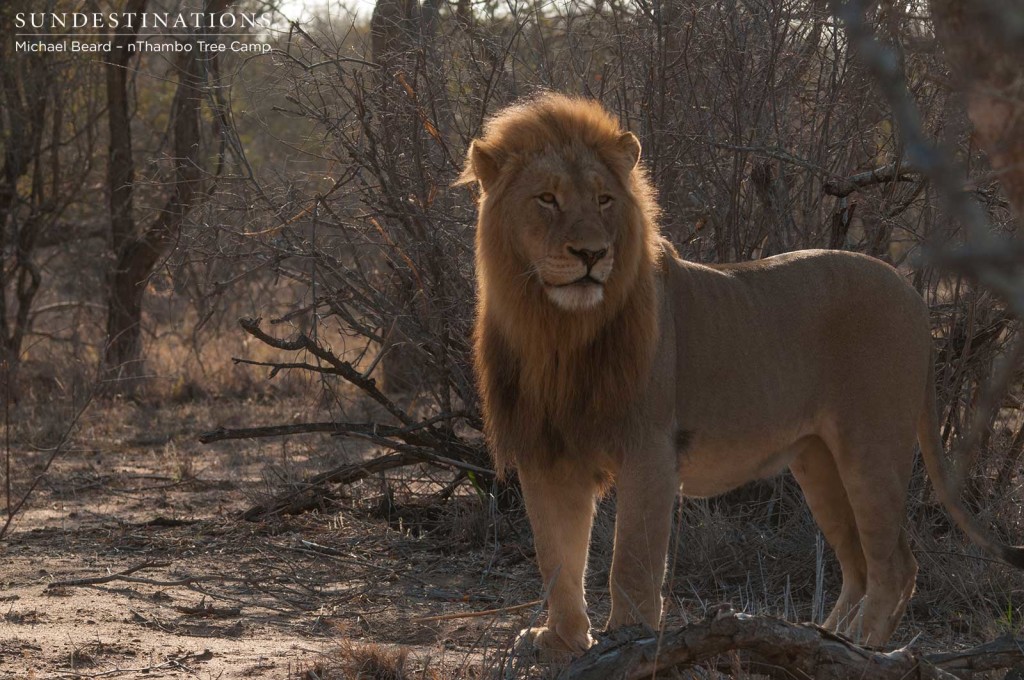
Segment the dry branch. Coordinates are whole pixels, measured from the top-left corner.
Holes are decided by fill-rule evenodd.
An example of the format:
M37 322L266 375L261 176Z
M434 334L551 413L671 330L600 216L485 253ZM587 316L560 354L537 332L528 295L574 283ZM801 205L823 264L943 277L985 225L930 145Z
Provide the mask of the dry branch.
M565 680L648 679L655 673L675 666L695 664L735 650L748 652L753 664L765 664L789 673L792 677L822 680L861 680L952 679L952 671L976 671L1003 668L1024 661L1023 640L1003 639L969 650L944 654L925 654L905 649L883 652L864 649L844 638L811 624L794 624L775 618L741 614L724 607L704 620L658 636L635 628L627 629L602 642L563 671L559 677Z
M494 477L492 471L433 454L431 451L417 447L406 447L392 444L399 452L363 462L344 465L314 476L298 485L298 489L279 496L268 502L255 505L242 514L243 519L253 521L270 514L295 514L320 506L327 495L326 484L350 484L377 473L414 464L425 463L468 470L486 477Z
M859 189L878 184L886 184L899 181L916 181L920 179L920 174L918 170L904 162L899 163L893 163L848 177L829 181L824 184L823 191L827 194L841 198L846 197Z
M460 417L444 415L418 424L402 427L391 426L374 423L317 422L230 429L221 427L199 435L199 441L204 444L218 441L234 439L250 439L306 433L325 433L363 438L397 450L402 450L402 443L415 447L432 448L437 446L439 440L437 435L431 431L430 427L434 422ZM454 466L461 467L477 472L489 474L488 470L460 461L450 461ZM456 443L448 443L455 453L472 455L476 452ZM431 454L424 452L424 458L430 458Z
M169 580L155 580L132 576L130 575L142 570L169 567L171 562L151 562L143 563L120 572L99 577L91 577L50 582L45 588L50 589L65 587L98 585L117 581L164 587L187 585L203 581L214 580L218 578L213 576L187 576L179 579Z
M321 361L320 365L290 362L257 362L235 359L236 362L256 363L273 367L273 371L295 368L339 376L359 389L387 410L399 424L327 422L298 423L235 429L220 428L201 434L198 439L203 443L232 439L246 439L318 432L361 439L395 452L393 456L385 456L369 462L343 466L316 476L300 485L297 489L266 504L257 505L245 512L242 517L252 520L270 513L297 513L320 506L328 494L325 485L329 483L351 483L375 472L424 462L445 469L493 478L493 471L470 461L485 461L486 455L482 446L465 440L455 433L455 422L461 420L477 430L482 426L473 412L444 408L440 414L423 418L415 417L401 408L380 390L375 380L305 333L299 333L290 339L275 338L261 330L261 318L239 319L240 326L255 338L278 350L308 352Z
M103 584L129 576L134 573L147 569L162 568L170 566L170 562L164 562L148 561L116 573L107 575L102 577L93 577L52 582L47 585L47 588L52 588L68 586L89 585Z
M274 337L264 332L260 327L262 318L244 318L239 320L240 326L253 337L274 348L286 351L306 351L330 366L315 366L316 371L338 375L362 390L381 405L396 418L406 425L412 425L412 419L377 387L376 381L363 375L353 367L351 363L343 360L302 332L294 340L285 340Z
M350 484L376 473L405 466L424 463L447 469L454 469L490 478L494 476L494 471L458 459L436 453L437 440L427 433L431 423L438 419L431 419L420 424L401 428L371 423L341 423L321 422L233 429L219 428L199 435L200 442L207 443L232 439L245 439L319 432L357 437L391 449L396 453L357 463L343 465L318 474L299 484L297 488L270 501L253 506L241 515L244 519L252 521L269 514L296 514L321 506L328 495L326 484ZM457 442L448 442L448 447L463 457L475 453L466 446Z
M314 422L312 423L300 423L285 425L230 429L222 427L199 434L198 439L201 443L206 444L219 441L235 439L248 439L309 433L335 433L344 431L343 425L331 422Z
M234 618L241 615L242 608L237 606L233 607L217 607L207 604L204 601L195 606L178 606L173 608L186 616L202 618Z
M120 675L130 675L136 678L159 670L190 671L186 663L208 661L214 658L214 653L207 648L200 652L179 652L168 657L167 661L157 664L151 663L144 667L115 668L110 670L83 675L80 670L51 676L57 679L80 680L84 678L94 679L112 677Z
M4 498L6 517L0 527L0 539L4 538L10 529L14 520L46 476L56 459L66 451L71 443L71 439L79 423L93 402L94 393L90 392L84 401L67 424L56 446L51 449L50 453L28 487L15 502L11 488L11 459L9 411L11 401L8 394L4 395L5 435L8 439L4 446L5 480ZM5 386L9 390L9 377Z
M1020 664L1024 657L1024 641L1007 636L970 649L953 652L946 652L925 655L925 659L930 663L946 671L954 673L971 673L997 670Z
M276 497L268 502L255 505L240 515L245 520L254 521L273 514L297 514L320 506L326 494L326 484L331 483L348 484L365 478L373 474L415 463L415 459L407 454L398 453L384 456L366 462L346 465L316 475L300 485L298 489Z
M1017 316L1024 316L1024 288L1016 271L1011 275L991 263L994 253L1017 249L1015 241L997 235L987 215L975 197L962 190L965 184L962 172L941 148L937 147L925 133L920 110L908 87L900 63L893 50L879 41L865 18L869 4L864 0L831 0L833 11L843 22L852 47L875 81L892 112L904 149L905 162L913 165L931 184L945 202L949 214L968 229L965 244L951 252L941 252L933 259L956 258L982 283L1003 297Z

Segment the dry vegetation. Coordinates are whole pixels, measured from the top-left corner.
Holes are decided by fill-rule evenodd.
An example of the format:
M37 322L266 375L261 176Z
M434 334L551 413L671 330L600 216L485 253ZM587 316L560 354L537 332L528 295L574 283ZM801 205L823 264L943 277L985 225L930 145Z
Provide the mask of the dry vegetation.
M958 2L836 3L835 13L863 11L862 34L845 32L826 3L799 0L513 3L379 0L373 19L336 7L302 25L290 23L268 2L239 2L237 7L274 14L271 55L224 55L203 72L155 54L127 61L121 84L93 57L20 54L3 36L0 300L3 441L0 537L0 677L402 678L515 677L544 673L510 652L514 633L541 614L529 529L513 486L497 485L489 471L468 359L468 330L473 308L473 195L452 187L467 145L488 113L541 87L599 98L638 134L664 210L663 228L688 259L710 262L745 260L811 246L862 251L896 264L932 306L944 443L970 455L966 490L973 509L1003 537L1020 543L1024 404L1019 357L1024 289L1014 215L1024 210L1019 160L999 138L1021 115L1021 10L1011 3L979 2L964 16ZM669 628L700 619L722 601L744 612L819 622L836 595L841 576L792 479L787 476L714 499L682 503L673 541L666 622ZM896 642L924 652L977 644L1005 633L1020 637L1024 600L1021 576L979 555L950 524L921 471L914 478L907 522L922 572ZM144 292L139 347L111 351L111 317L131 249L116 242L158 242L160 255L132 285ZM614 497L599 509L588 578L595 622L607 614ZM129 222L117 223L111 168L125 144L109 119L121 87L135 171ZM705 667L738 673L739 659L726 655ZM0 7L3 24L28 4ZM872 52L875 34L890 48ZM274 512L243 512L278 502Z

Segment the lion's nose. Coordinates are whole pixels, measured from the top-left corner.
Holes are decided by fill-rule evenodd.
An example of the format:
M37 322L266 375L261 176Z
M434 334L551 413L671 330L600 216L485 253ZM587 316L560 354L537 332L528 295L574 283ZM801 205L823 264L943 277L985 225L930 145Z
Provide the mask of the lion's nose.
M586 249L577 249L567 245L568 252L581 260L589 270L591 268L607 254L607 249L594 250Z

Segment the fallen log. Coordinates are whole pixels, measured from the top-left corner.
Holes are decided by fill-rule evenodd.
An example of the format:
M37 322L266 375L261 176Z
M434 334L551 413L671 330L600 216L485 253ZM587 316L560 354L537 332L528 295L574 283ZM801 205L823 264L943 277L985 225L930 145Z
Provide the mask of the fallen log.
M883 652L860 647L844 637L812 624L794 624L773 617L745 615L723 606L702 621L658 634L637 627L616 631L558 674L560 680L648 680L658 671L705 662L732 651L745 652L753 670L790 677L826 680L955 680L959 674L996 670L1024 662L1024 640L1005 638L971 649L947 653L931 654L905 649Z

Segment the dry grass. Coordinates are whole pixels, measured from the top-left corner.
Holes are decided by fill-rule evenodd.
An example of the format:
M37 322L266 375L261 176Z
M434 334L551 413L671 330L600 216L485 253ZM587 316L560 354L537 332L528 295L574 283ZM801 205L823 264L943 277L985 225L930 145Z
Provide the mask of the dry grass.
M175 292L170 277L157 276L149 287L143 319L145 364L143 383L131 396L154 404L181 403L205 399L285 398L321 389L321 380L299 371L283 371L270 380L268 368L237 364L235 358L264 363L280 358L278 353L242 332L236 323L239 317L266 315L270 318L283 314L299 293L286 283L267 289L265 280L237 287L220 299L196 302ZM102 288L94 275L84 277L80 287L46 289L42 305L60 308L61 314L41 314L35 319L22 356L14 394L20 402L31 404L73 399L94 386L103 348L106 308L77 299L98 296ZM346 358L358 353L362 346L349 350L341 333L328 340ZM296 330L287 322L272 326L272 333L286 337Z
M299 671L294 677L298 680L437 680L442 676L430 668L430 659L420 659L411 654L411 650L404 647L393 648L376 644L359 644L345 641L337 651L328 655L311 668Z

